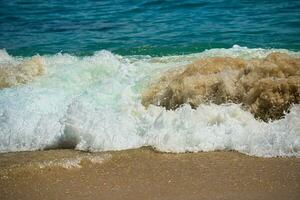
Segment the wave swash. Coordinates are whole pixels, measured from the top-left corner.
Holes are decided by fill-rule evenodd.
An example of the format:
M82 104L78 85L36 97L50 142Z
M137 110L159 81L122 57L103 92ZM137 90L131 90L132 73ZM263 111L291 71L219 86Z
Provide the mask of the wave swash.
M267 157L282 156L300 156L300 108L299 103L300 81L300 53L281 49L251 49L235 45L229 49L212 49L196 54L158 57L142 56L119 56L106 51L99 51L92 56L78 57L66 54L60 54L44 56L35 56L31 58L13 57L7 54L5 50L0 50L0 152L23 151L58 148L72 148L88 151L96 151L119 150L149 146L165 152L190 152L224 150L233 150L250 155Z

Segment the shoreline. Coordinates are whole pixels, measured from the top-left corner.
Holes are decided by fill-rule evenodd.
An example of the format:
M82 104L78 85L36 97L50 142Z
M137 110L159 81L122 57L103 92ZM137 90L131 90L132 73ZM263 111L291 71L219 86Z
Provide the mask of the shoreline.
M265 158L248 156L235 152L222 152L224 151L177 154L157 152L149 148L141 148L130 150L111 152L90 153L72 150L55 150L28 152L8 153L0 153L0 193L3 200L10 199L102 199L231 199L300 199L300 158L290 157Z

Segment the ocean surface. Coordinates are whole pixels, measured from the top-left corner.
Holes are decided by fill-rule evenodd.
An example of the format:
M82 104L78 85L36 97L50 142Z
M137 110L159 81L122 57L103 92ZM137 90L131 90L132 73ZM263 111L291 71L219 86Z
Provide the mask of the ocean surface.
M186 104L173 112L158 106L151 106L146 109L141 103L141 92L164 71L188 64L198 59L215 56L236 57L245 59L262 58L273 52L282 52L294 57L300 58L300 1L293 0L285 1L237 1L233 0L203 1L74 1L31 1L1 0L0 5L0 70L6 70L8 74L21 72L19 78L31 80L21 85L16 78L9 81L13 86L0 89L0 152L31 151L44 149L67 148L89 151L119 150L151 146L160 151L167 152L191 152L221 150L235 150L245 154L265 157L284 156L300 156L300 105L293 105L283 119L266 122L255 119L252 114L242 109L241 105L229 103L220 105L204 104L195 109ZM40 59L44 69L43 75L32 77L37 69L28 67L26 73L17 67L25 62L37 65L32 59Z
M123 55L135 55L139 54L160 56L193 53L207 49L224 47L228 48L236 44L241 46L267 48L281 48L293 50L300 50L300 0L213 0L103 0L99 1L93 0L75 0L71 2L66 0L53 0L49 1L39 0L0 0L0 48L4 48L11 54L15 55L54 54L59 52L80 55L90 55L99 50L104 49Z

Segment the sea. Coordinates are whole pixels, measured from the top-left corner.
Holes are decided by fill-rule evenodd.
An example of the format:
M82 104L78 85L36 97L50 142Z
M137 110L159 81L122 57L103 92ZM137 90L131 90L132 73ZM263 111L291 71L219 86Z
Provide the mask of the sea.
M123 150L149 146L159 151L176 153L223 150L236 151L249 155L266 157L287 156L300 157L300 104L292 105L290 112L280 119L266 122L257 119L238 104L230 103L218 105L212 103L200 105L196 110L186 104L175 110L167 110L163 107L151 105L147 108L141 104L141 93L148 85L165 71L189 64L198 59L217 56L247 59L262 58L273 52L281 52L300 59L300 0L294 0L216 0L212 1L206 0L81 0L68 1L64 0L0 0L0 70L12 69L10 73L19 73L14 68L23 62L39 57L45 69L43 74L35 77L20 77L31 81L0 89L0 152L30 151L67 148L93 152ZM33 75L28 72L23 72L22 76Z

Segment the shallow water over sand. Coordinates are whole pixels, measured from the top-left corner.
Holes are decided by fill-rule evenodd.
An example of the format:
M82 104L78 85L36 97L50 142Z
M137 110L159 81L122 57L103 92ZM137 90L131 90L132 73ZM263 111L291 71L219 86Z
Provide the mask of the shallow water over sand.
M58 199L62 196L66 199L131 199L185 199L228 199L232 200L249 199L269 199L276 200L286 199L295 200L299 199L300 158L259 158L243 155L236 152L217 152L178 154L159 153L149 149L143 148L139 149L116 152L93 153L79 152L72 150L63 150L10 153L0 154L0 194L3 199ZM61 164L67 160L71 161L80 157L82 161L79 166L67 168L62 165L57 165L59 160ZM90 158L102 158L102 162L90 162ZM54 163L41 168L39 166L50 162Z

